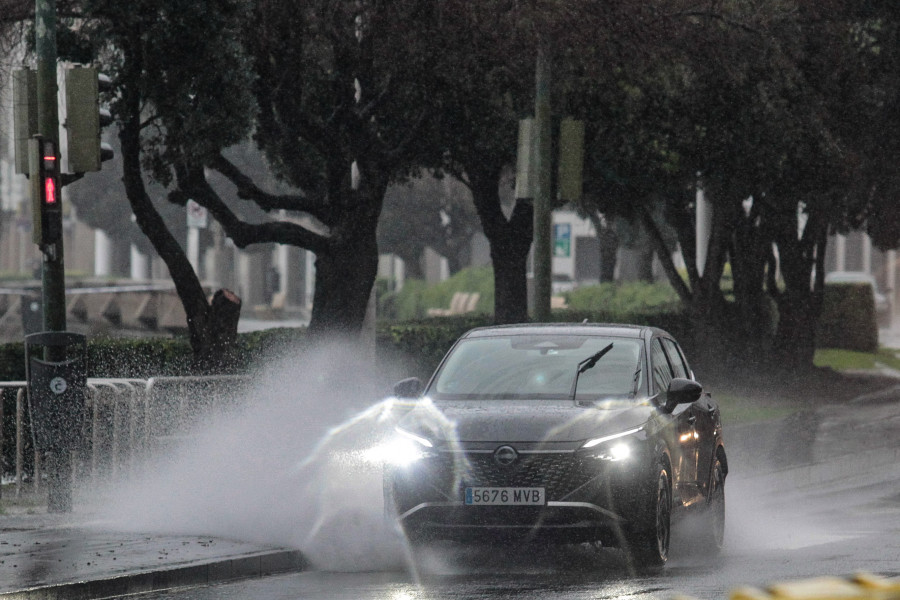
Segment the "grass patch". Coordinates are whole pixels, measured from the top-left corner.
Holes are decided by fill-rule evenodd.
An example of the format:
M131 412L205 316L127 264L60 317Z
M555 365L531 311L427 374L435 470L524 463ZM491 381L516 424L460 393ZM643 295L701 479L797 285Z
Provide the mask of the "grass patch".
M732 425L758 422L787 417L803 408L802 401L786 399L773 400L762 398L755 398L729 393L714 393L713 399L720 407L724 425Z
M829 367L838 371L852 369L875 369L875 354L841 349L819 349L815 351L814 364L817 367Z
M892 348L880 347L876 355L876 360L881 363L893 369L900 370L900 351Z

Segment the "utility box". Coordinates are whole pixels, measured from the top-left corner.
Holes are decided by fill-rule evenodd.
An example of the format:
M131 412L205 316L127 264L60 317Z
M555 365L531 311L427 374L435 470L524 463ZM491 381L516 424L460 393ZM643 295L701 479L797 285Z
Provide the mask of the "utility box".
M85 397L87 380L87 362L86 337L80 334L65 332L42 332L25 335L26 374L28 389L28 401L34 446L40 452L63 453L82 449L86 419ZM53 361L31 356L36 347L47 349L46 355L57 357Z

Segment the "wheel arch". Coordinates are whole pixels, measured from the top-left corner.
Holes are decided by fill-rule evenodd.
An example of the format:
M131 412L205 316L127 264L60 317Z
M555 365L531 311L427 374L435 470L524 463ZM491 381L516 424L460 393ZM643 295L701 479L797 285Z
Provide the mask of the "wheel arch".
M728 462L725 450L723 444L719 443L716 447L714 454L714 459L718 459L722 466L723 472L723 476L727 477L729 471Z

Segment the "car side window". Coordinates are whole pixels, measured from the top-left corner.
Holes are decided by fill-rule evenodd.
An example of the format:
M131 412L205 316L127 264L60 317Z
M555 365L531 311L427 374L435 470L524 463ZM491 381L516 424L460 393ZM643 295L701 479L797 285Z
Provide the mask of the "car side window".
M674 341L667 338L663 338L662 341L667 354L669 358L674 372L674 376L680 378L685 378L690 379L689 371L686 365L685 365L683 357Z
M661 393L665 392L668 388L669 384L673 377L671 368L669 362L659 338L655 338L652 343L651 350L651 356L653 376L653 380L656 388L656 392Z

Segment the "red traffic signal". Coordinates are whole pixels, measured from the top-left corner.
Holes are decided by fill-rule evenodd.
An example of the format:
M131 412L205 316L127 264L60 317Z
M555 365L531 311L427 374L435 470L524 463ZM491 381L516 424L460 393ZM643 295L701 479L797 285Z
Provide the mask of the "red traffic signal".
M41 162L41 176L43 183L43 187L42 204L56 204L58 200L58 187L57 183L59 171L55 145L53 142L48 140L43 142Z
M40 246L47 246L55 244L61 240L62 228L62 217L59 180L59 156L55 142L36 136L29 140L29 152L31 189L33 214L33 241Z

